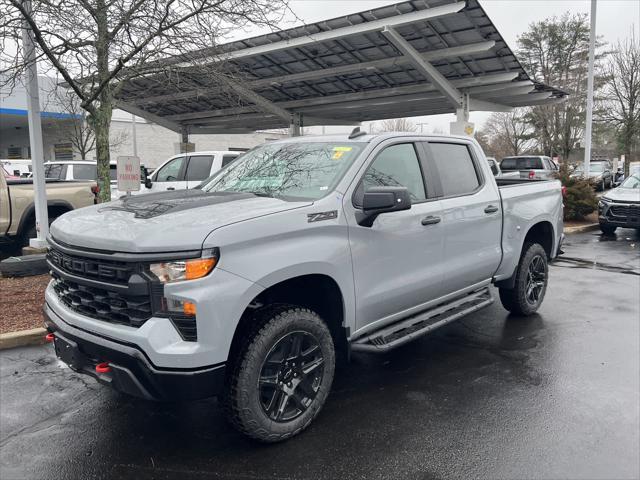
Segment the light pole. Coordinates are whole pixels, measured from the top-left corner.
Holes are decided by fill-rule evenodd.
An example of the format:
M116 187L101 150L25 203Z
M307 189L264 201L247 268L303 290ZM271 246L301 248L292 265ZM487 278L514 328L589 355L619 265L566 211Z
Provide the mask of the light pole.
M34 198L37 235L35 239L29 239L29 246L36 248L46 248L46 239L48 235L48 217L43 152L42 130L40 113L39 92L36 60L35 45L31 36L31 30L27 20L23 19L23 30L22 37L26 68L25 86L27 97L28 121L33 177ZM23 5L27 15L31 15L32 9L30 0L23 0Z
M597 0L591 0L590 33L589 55L588 62L587 106L585 131L584 174L587 179L589 178L591 153L592 133L593 100L594 78L594 63L595 51L596 29L596 6Z

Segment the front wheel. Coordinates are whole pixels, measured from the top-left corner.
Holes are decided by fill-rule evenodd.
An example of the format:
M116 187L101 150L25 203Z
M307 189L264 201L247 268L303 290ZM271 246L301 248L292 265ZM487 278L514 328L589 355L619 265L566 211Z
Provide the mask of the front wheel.
M542 303L546 292L548 277L548 272L547 253L540 244L534 243L525 245L516 272L515 284L513 288L500 288L499 293L501 302L504 308L517 315L529 316L536 312Z
M257 314L255 320L261 327L247 339L227 379L225 401L228 416L235 427L245 435L263 442L278 442L294 436L306 428L317 415L326 401L333 379L335 367L335 350L330 332L324 321L313 311L289 305L284 305L274 308L267 308Z
M611 225L604 223L600 223L599 225L602 232L607 235L613 235L618 227Z

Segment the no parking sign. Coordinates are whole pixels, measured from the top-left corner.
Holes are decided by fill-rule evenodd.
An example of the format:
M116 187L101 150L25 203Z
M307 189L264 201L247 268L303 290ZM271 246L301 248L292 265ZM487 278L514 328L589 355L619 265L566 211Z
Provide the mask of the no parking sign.
M117 189L122 192L139 191L141 179L140 176L140 159L136 156L117 156Z

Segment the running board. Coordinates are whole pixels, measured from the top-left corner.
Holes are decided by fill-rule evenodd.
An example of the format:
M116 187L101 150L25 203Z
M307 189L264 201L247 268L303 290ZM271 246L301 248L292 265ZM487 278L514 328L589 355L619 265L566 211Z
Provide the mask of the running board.
M484 287L445 304L441 304L433 308L388 326L382 328L358 340L351 344L352 351L359 352L382 353L405 344L422 336L436 329L489 305L494 301L489 287Z

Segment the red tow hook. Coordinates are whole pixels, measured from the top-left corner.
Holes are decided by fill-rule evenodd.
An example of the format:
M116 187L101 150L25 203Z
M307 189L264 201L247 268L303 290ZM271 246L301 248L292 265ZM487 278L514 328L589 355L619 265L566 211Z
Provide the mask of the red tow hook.
M110 368L109 362L101 362L96 365L95 370L97 373L102 374L111 372L111 366Z
M55 338L55 335L52 333L47 333L49 334L45 335L45 341L49 343L53 342Z

